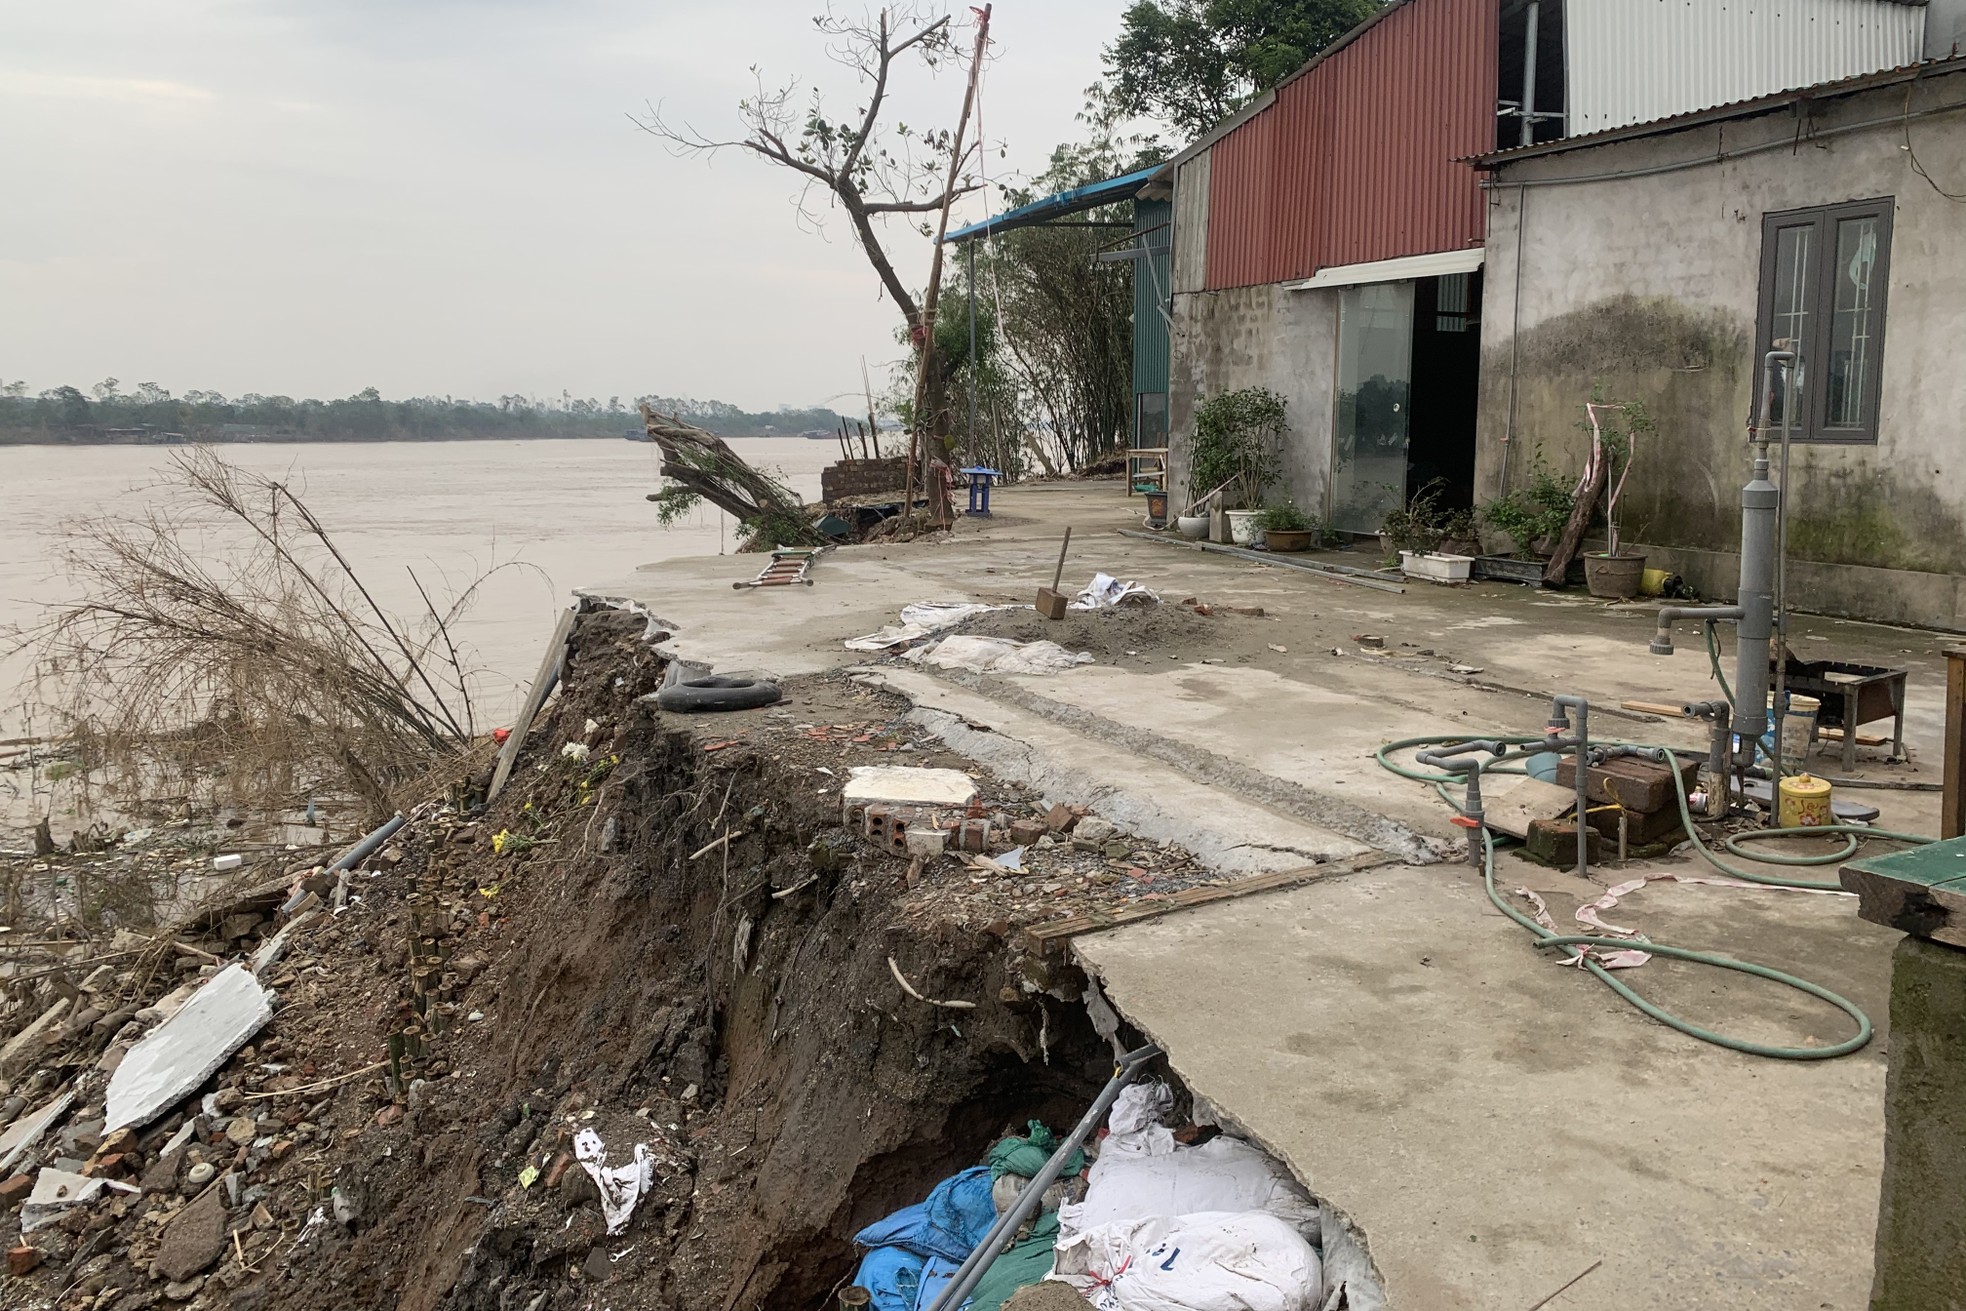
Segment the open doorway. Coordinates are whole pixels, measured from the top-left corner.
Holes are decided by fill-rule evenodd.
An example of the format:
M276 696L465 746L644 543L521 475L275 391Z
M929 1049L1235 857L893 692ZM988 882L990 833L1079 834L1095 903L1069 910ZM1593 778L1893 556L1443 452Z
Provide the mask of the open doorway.
M1473 508L1481 285L1479 271L1343 287L1340 292L1330 523L1334 529L1361 535L1377 534L1388 513L1406 507L1424 491L1440 511Z
M1410 427L1406 482L1409 498L1430 485L1437 489L1436 503L1446 510L1471 509L1474 493L1476 409L1479 375L1479 314L1481 274L1477 272L1420 279L1415 284Z

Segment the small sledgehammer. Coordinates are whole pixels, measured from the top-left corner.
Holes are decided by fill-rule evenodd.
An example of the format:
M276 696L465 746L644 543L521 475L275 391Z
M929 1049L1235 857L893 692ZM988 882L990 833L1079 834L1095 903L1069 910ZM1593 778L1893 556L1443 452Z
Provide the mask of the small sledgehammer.
M1050 620L1061 620L1066 614L1068 597L1058 590L1071 535L1071 529L1068 525L1065 531L1052 586L1038 589L1034 608L1043 617Z

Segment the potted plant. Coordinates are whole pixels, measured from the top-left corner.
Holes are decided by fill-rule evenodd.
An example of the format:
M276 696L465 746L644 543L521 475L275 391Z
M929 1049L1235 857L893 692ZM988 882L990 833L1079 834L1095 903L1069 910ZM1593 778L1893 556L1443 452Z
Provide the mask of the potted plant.
M1254 520L1265 491L1282 478L1281 448L1286 402L1282 396L1268 389L1251 387L1218 394L1199 403L1195 411L1195 432L1191 445L1190 481L1193 487L1220 488L1220 503L1228 512L1233 539L1239 544L1252 544L1255 531Z
M1601 599L1629 599L1639 594L1646 561L1645 553L1623 551L1617 514L1618 502L1635 456L1639 436L1655 429L1645 407L1638 401L1612 402L1604 399L1601 386L1585 407L1584 427L1592 434L1592 447L1583 482L1590 486L1601 478L1605 491L1604 511L1607 533L1607 551L1584 554L1587 585L1590 594Z
M1262 532L1265 545L1272 551L1291 552L1309 549L1321 535L1321 525L1316 518L1305 513L1290 500L1266 507L1255 516L1255 527Z
M1561 535L1573 511L1576 493L1573 486L1556 477L1538 451L1532 462L1529 481L1484 504L1479 514L1483 524L1509 538L1515 548L1514 555L1477 554L1476 573L1484 577L1539 585L1555 540Z
M1389 542L1398 553L1402 573L1448 583L1468 580L1474 555L1463 551L1443 551L1443 546L1464 544L1475 533L1471 511L1446 511L1439 503L1446 484L1437 478L1423 486L1403 507L1388 513L1380 529L1382 543Z

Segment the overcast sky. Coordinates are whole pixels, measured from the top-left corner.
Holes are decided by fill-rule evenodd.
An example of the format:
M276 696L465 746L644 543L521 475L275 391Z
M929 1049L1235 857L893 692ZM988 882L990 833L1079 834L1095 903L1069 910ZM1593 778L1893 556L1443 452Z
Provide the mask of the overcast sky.
M852 77L828 61L810 23L816 0L0 0L0 379L86 387L102 378L240 393L339 396L373 385L385 394L692 395L758 408L823 402L858 389L861 356L877 367L895 357L896 314L840 219L817 235L797 223L792 178L748 157L676 158L627 120L650 102L709 131L731 129L754 64L772 81L792 74L834 89L840 113L855 104ZM991 172L1036 172L1055 143L1066 139L1126 0L1007 0L993 13L994 54L983 101L985 131L1010 150ZM954 73L933 81L911 66L898 108L914 123L953 124L963 88ZM928 244L896 229L895 257L912 285L927 281Z

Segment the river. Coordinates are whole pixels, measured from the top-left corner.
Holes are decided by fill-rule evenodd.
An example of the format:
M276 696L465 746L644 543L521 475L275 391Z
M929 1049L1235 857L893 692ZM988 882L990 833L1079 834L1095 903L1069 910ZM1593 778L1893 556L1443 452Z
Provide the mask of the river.
M663 559L719 553L736 545L730 517L705 505L676 527L662 528L644 495L660 486L655 445L599 438L571 440L273 444L229 444L216 448L228 462L288 481L336 539L383 606L413 616L422 612L409 568L433 591L459 588L494 564L508 565L490 575L459 630L483 672L479 679L481 722L495 723L515 705L538 660L555 613L573 587L620 577L636 566ZM171 448L142 446L0 446L0 631L29 626L76 591L59 564L65 525L92 515L136 516L165 505L156 483L167 472ZM734 441L732 448L754 465L777 474L804 497L817 498L819 468L838 457L835 444L794 437ZM20 655L0 657L0 739L30 735L22 687L32 662ZM748 560L733 566L733 578L753 570Z

